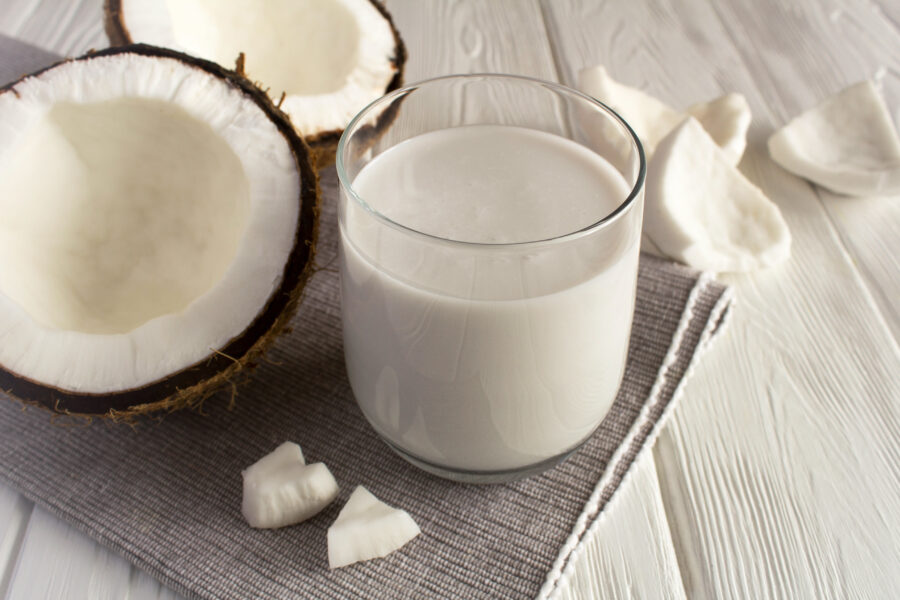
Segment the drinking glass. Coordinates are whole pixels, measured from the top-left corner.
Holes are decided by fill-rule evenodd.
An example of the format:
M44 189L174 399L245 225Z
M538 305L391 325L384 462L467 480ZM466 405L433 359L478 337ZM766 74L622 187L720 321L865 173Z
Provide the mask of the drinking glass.
M555 83L511 75L477 74L442 77L406 86L370 104L347 127L338 146L336 161L341 190L339 202L341 304L346 368L356 402L373 428L392 449L414 465L442 477L474 483L502 482L541 472L566 458L591 436L611 407L623 378L634 306L642 217L645 159L640 142L628 124L610 108L587 95ZM399 213L382 210L373 193L360 188L360 174L367 172L382 198L405 185L402 174L437 167L453 169L454 187L484 183L465 169L472 161L499 160L522 186L556 180L541 164L527 168L508 156L488 156L480 139L500 140L508 135L530 135L561 150L549 163L566 166L577 158L596 165L598 184L577 189L597 200L596 217L548 237L494 242L417 226L431 209L421 194L403 204ZM380 156L429 134L465 136L478 131L491 134L460 147L459 156L473 159L437 161L431 152L408 152L396 176L385 167L375 172ZM503 223L525 227L567 215L571 177L562 175L527 213L507 201ZM455 231L468 226L461 207L456 220L451 196L449 210ZM481 208L491 211L497 199L486 195Z

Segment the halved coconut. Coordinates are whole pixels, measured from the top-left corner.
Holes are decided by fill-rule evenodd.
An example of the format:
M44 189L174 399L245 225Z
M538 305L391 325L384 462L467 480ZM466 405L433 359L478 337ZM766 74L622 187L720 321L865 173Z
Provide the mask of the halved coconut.
M169 47L225 65L233 65L241 53L245 56L244 67L248 76L268 90L273 99L283 98L280 106L290 117L295 127L317 153L321 167L332 163L340 135L353 116L373 100L401 86L406 50L387 10L376 0L200 0L106 0L106 29L112 44L140 42Z
M206 397L254 359L289 319L311 268L319 192L308 148L263 92L232 71L170 50L141 45L107 50L60 63L0 89L0 307L0 386L15 396L62 412L125 415L180 407Z

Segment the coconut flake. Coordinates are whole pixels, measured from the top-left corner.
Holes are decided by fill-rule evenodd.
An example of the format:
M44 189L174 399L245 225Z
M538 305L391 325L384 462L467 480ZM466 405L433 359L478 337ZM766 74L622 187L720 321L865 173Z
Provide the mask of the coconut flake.
M301 448L298 444L291 442L285 442L276 449L246 469L243 473L244 479L251 478L257 481L262 481L272 474L290 465L298 465L303 466L306 464Z
M242 514L253 528L277 528L298 523L314 516L334 500L339 491L336 481L323 462L306 465L300 448L297 444L287 442L243 471L243 491Z
M752 117L748 102L743 95L736 93L729 93L709 102L699 103L693 105L687 109L687 113L696 118L711 137L722 150L729 164L735 165L739 163L746 147L746 137Z
M736 272L747 271L780 263L789 257L791 238L788 228L778 208L731 164L725 154L692 116L661 141L648 168L643 229L664 253L703 270Z
M420 528L406 511L391 507L379 500L362 486L357 486L327 533L329 566L333 569L349 565L358 562L383 557L400 548L419 534Z
M119 15L131 41L176 48L189 54L231 66L240 53L245 53L247 75L269 90L274 99L286 95L281 107L290 117L293 125L305 137L343 129L356 113L383 94L399 69L394 62L397 44L391 24L371 0L193 0L130 0L122 3Z
M735 93L730 93L710 101L696 104L688 108L686 113L678 112L654 97L639 90L614 81L602 65L583 69L579 74L579 88L609 106L627 121L640 139L648 159L652 156L659 142L684 120L689 115L694 116L724 151L728 161L732 164L738 164L746 146L746 135L751 119L750 107L743 95Z
M654 97L638 89L624 85L612 79L604 67L599 65L584 69L579 74L579 88L616 111L632 128L639 138L648 157L652 154L659 141L684 119L684 115L676 111Z
M797 117L770 137L768 146L772 159L788 170L835 192L852 195L900 194L900 141L885 102L871 81L864 81L847 88Z

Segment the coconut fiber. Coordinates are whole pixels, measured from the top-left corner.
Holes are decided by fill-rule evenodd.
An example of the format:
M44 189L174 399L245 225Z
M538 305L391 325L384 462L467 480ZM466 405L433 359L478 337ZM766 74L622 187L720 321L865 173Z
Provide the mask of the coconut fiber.
M334 171L321 175L324 198L317 268L289 332L280 338L235 398L228 390L207 400L201 413L185 411L129 425L54 418L47 412L0 396L0 480L189 598L229 599L266 598L530 598L557 590L573 554L615 493L638 455L648 450L693 364L715 337L728 314L730 296L724 287L689 270L649 256L642 256L632 339L624 383L610 414L592 438L568 460L545 474L507 485L469 486L447 482L420 472L395 455L372 431L353 402L342 360L336 251ZM250 529L241 515L242 470L286 440L299 442L309 462L325 461L342 487L340 498L316 517L300 525L272 531ZM387 503L407 510L421 527L423 534L389 557L332 571L327 567L326 531L356 484L362 484ZM55 57L0 36L0 84L52 62Z

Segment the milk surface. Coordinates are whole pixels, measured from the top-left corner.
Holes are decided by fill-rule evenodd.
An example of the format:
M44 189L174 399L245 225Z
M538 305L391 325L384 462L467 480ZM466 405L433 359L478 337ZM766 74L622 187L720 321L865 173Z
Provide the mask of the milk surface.
M523 128L493 125L460 127L423 134L396 145L372 160L356 177L352 188L365 203L391 220L425 235L412 233L378 219L352 198L346 202L341 218L342 303L345 355L351 386L362 411L380 434L416 458L448 468L477 471L501 471L525 467L570 451L596 428L612 403L622 378L634 300L640 226L610 234L584 233L543 243L528 243L562 236L587 228L613 211L631 192L624 178L601 157L566 138Z

